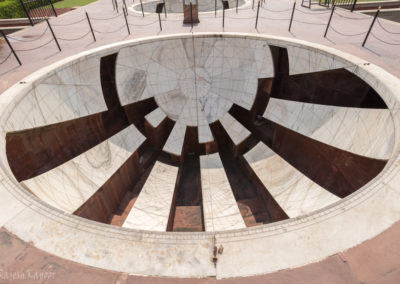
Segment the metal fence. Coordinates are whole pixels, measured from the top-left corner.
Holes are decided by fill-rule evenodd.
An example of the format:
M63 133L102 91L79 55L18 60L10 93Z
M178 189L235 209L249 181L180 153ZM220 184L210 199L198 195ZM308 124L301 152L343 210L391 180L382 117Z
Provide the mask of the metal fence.
M400 31L395 29L380 17L381 10L374 11L372 16L359 13L350 13L338 8L334 5L328 9L309 10L296 7L296 1L293 5L278 9L270 9L263 0L258 0L257 4L243 9L250 13L245 16L232 12L225 14L225 8L222 14L213 13L202 15L202 19L218 19L223 28L226 24L225 19L229 22L242 20L244 24L253 25L256 31L259 25L263 26L278 22L282 25L286 26L289 32L298 25L320 27L321 36L327 38L333 33L341 37L354 38L364 47L369 39L373 38L375 42L379 42L385 45L398 48L400 44ZM23 39L10 35L6 35L0 30L1 34L9 48L9 52L4 57L0 57L0 65L15 57L20 66L22 62L18 59L18 54L41 49L45 46L53 44L60 52L66 42L90 41L88 37L94 42L106 36L125 30L123 34L127 36L144 27L159 26L159 33L162 29L160 12L156 13L129 13L124 2L119 10L116 0L111 0L113 11L110 17L102 18L90 16L85 11L73 22L64 23L56 20L46 20L46 24L42 25L43 30L34 37ZM347 21L350 27L352 22L360 23L360 29L351 33L342 25L338 25L338 21ZM65 37L60 30L64 27L73 27L81 33L72 37ZM165 15L163 22L167 25L177 21L181 22L184 18L176 19L171 19Z
M337 6L335 7L338 7L346 9L351 10L351 12L353 12L356 4L357 2L357 0L336 0L332 1L335 2L332 4Z
M357 0L309 0L302 0L302 4L300 4L304 7L311 8L311 6L315 4L320 6L327 7L332 7L334 6L339 7L345 9L351 10L353 13Z
M57 14L53 4L52 0L20 0L22 6L32 26L43 21L48 18L53 16L57 17Z

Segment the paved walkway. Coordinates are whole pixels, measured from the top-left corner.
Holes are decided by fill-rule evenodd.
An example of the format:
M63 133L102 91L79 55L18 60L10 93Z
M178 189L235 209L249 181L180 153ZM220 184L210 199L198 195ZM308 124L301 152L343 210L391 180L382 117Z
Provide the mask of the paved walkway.
M153 284L157 283L208 284L251 284L255 283L270 284L310 284L314 283L335 284L371 283L379 284L400 282L400 245L398 241L400 237L400 223L396 223L389 229L373 239L345 252L333 255L320 262L315 263L298 268L279 271L274 273L258 276L220 280L214 278L188 279L165 278L132 276L122 273L99 269L75 263L44 252L22 241L4 229L0 227L0 283L73 283L98 284L103 283L108 284L112 283L125 284L132 283ZM13 276L16 281L11 282ZM33 278L36 274L37 279Z
M100 0L89 5L60 16L50 21L56 36L59 40L63 52L59 52L50 32L47 28L46 22L10 35L10 40L22 62L23 66L19 68L17 62L12 55L0 67L0 93L33 71L76 53L113 42L152 36L192 32L235 32L254 33L292 37L330 46L354 54L383 67L394 74L400 77L399 58L400 42L400 24L381 19L375 23L373 30L364 49L361 45L373 17L362 14L354 13L341 9L336 9L326 39L323 35L330 15L330 10L314 5L311 11L297 3L291 32L288 32L289 21L293 2L282 0L269 0L260 8L258 26L255 30L256 4L254 11L251 7L251 1L236 13L234 8L226 11L225 25L222 29L222 12L218 11L216 17L213 12L200 14L200 23L193 27L182 24L183 14L168 14L166 19L162 14L162 31L160 31L157 14L145 14L145 18L130 8L128 19L131 35L128 35L123 14L121 10L122 0L119 4L119 14L113 9L112 0ZM3 43L0 49L0 64L10 53L9 48ZM97 42L93 41L85 14L85 10L89 13Z

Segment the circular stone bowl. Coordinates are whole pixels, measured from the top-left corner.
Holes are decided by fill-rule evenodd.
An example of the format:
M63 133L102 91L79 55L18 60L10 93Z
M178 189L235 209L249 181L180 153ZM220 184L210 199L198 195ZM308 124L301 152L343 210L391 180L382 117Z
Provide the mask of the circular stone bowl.
M399 220L400 206L398 201L400 176L399 171L399 125L398 110L400 81L385 70L360 58L339 51L335 49L303 41L278 37L231 33L211 34L182 34L170 36L161 36L116 43L84 52L37 71L9 89L0 96L2 148L1 155L0 222L6 229L20 238L49 253L86 265L138 275L177 277L199 277L216 276L220 278L239 277L263 274L279 270L296 267L321 260L333 254L350 248L377 235ZM393 126L391 150L386 158L387 162L382 171L358 190L327 206L299 216L268 224L252 227L222 231L190 232L163 232L132 229L108 225L76 216L36 196L26 181L18 182L10 167L6 144L6 136L13 132L62 122L107 110L101 91L100 76L96 76L100 67L100 58L142 46L169 42L182 44L185 40L192 41L192 36L196 40L211 40L233 42L248 42L251 49L258 44L286 48L288 52L290 74L314 72L335 68L344 68L362 79L378 93L385 103L391 115ZM52 87L51 85L85 85L85 88L71 92L63 92L61 87ZM223 246L223 252L217 256L217 265L212 261L214 246ZM63 179L49 187L43 187L44 192L60 188L65 184ZM240 58L239 53L224 51L220 54L224 58ZM119 95L127 98L124 87L119 83ZM80 173L68 173L71 179L79 180ZM259 76L265 68L256 68L255 75ZM242 74L246 79L251 80L253 75ZM91 172L90 176L95 180L96 172ZM164 57L158 60L175 60ZM156 69L159 74L163 74L161 69ZM149 53L155 50L146 49Z
M213 12L215 11L215 3L216 5L216 10L218 11L222 10L223 6L222 5L222 1L219 0L215 2L214 0L204 0L198 2L198 13ZM183 4L182 0L167 0L166 3L167 14L174 13L183 13ZM143 11L146 13L155 13L157 4L162 2L156 1L148 1L143 3ZM240 9L247 3L246 0L238 0L238 3L236 3L236 0L228 0L229 4L229 9L235 9L237 4ZM140 13L142 12L141 3L133 5L133 11Z

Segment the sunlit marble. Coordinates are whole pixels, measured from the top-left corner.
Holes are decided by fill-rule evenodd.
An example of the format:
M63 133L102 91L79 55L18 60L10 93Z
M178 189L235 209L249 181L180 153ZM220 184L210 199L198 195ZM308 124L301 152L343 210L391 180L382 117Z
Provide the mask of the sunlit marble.
M159 126L160 124L166 117L165 113L159 108L156 108L155 110L145 116L146 121L150 123L151 126L155 128Z
M281 207L287 214L291 218L297 217L311 212L326 206L340 200L340 198L327 191L301 173L260 141L257 145L244 155L245 158L258 177Z
M27 188L39 198L55 207L70 213L72 213L77 209L99 189L121 166L136 150L144 141L145 137L132 125L131 125L107 140L69 161L51 170L40 175L22 182Z
M233 194L220 157L218 153L215 154L200 156L202 193L205 229L207 231L220 231L244 228L246 227Z
M319 51L311 48L296 46L288 46L287 49L289 60L289 74L291 75L307 73L322 71L353 66L340 58L334 55Z
M378 159L388 159L391 155L394 143L394 126L393 119L388 109L373 109L330 106L298 102L271 98L264 114L264 117L281 125L314 139L333 146L356 154Z
M200 111L198 111L198 126L197 124L198 130L198 142L201 143L212 142L214 139L205 114L204 110L200 109Z
M211 123L223 117L234 103L247 109L251 108L255 98L258 82L258 78L273 77L273 66L271 53L269 47L265 42L249 39L209 37L184 38L183 39L159 41L121 49L118 55L116 77L120 100L123 105L139 101L149 97L154 97L160 108L173 120L179 120L187 126L199 126L204 127L199 133L199 141L204 142L212 141L211 133L203 125ZM182 118L182 111L186 113Z
M133 207L123 225L123 227L143 230L158 231L166 231L171 208L171 204L174 192L176 180L178 172L178 167L171 166L158 161L157 161L154 166Z
M169 153L174 155L179 156L182 154L183 145L185 137L186 129L186 125L181 121L183 120L178 120L175 124L163 148L163 151L165 151Z
M248 130L239 122L228 113L224 115L220 121L234 143L236 145L238 145L251 135L250 131Z
M107 110L102 93L100 79L100 58L91 57L63 66L48 74L41 79L34 82L24 82L27 86L25 93L19 94L18 99L14 100L14 107L9 109L10 111L8 120L4 127L8 131L14 131L33 128L74 119Z

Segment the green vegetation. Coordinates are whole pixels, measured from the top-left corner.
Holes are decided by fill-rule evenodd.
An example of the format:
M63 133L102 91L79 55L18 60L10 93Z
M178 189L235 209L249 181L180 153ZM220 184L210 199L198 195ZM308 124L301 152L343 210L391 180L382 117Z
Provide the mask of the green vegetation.
M386 0L357 0L357 2L384 2L388 0Z
M20 3L18 0L0 0L0 19L15 18L21 18L26 17L26 16Z
M26 15L19 1L20 0L0 0L0 19L19 18L26 18ZM52 0L55 8L70 8L75 7L84 6L98 0L65 0L61 1L57 0ZM42 7L51 9L50 5L47 4L50 3L46 0L42 0L43 4Z
M58 2L54 4L54 7L57 8L68 8L84 6L98 0L64 0L59 2Z

